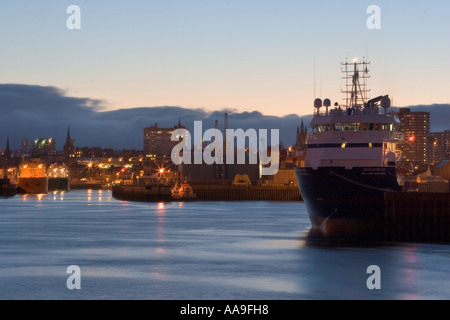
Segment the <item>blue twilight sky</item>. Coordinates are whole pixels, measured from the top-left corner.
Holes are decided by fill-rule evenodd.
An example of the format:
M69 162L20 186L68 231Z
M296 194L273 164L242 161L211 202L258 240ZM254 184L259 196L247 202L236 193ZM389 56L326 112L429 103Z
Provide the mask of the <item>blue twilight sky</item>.
M109 1L16 0L0 2L0 33L1 45L0 82L59 87L69 96L102 100L105 110L168 105L209 110L234 109L238 111L259 111L266 115L311 114L315 87L317 96L337 101L341 99L340 63L348 58L368 56L371 63L371 77L369 84L373 95L390 94L396 106L402 106L450 102L450 0L414 1L366 1L346 0L342 1L254 0L207 0ZM70 30L66 27L67 7L73 4L81 8L81 30ZM371 4L381 8L381 30L369 30L365 23L370 16L366 11Z

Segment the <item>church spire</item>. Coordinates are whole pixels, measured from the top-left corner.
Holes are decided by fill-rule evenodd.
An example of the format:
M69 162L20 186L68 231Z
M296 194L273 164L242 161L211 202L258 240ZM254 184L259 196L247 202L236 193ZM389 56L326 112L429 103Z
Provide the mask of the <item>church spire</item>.
M7 138L6 148L4 153L5 163L8 166L10 166L11 162L11 152L10 148L9 135Z
M64 153L66 157L70 158L71 154L72 156L75 150L75 141L71 139L70 131L70 127L68 126L67 136L66 141L64 147Z

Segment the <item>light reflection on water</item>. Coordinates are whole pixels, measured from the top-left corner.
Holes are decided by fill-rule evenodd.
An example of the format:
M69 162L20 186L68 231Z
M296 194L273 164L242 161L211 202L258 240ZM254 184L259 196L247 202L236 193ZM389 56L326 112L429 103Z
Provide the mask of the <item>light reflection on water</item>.
M107 190L76 191L37 196L25 195L1 200L0 231L0 299L253 299L450 299L449 267L450 246L437 244L332 242L311 236L309 222L304 204L295 202L236 202L138 203L115 200ZM74 264L80 266L82 273L82 288L77 294L66 288L66 267ZM366 288L367 266L376 264L381 267L381 290L370 290Z

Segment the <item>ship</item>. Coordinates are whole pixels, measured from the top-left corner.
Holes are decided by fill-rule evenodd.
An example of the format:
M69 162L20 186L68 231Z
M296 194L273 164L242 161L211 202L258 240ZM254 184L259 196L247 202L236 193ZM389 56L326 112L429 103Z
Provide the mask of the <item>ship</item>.
M18 193L25 194L48 194L48 178L46 172L46 166L39 158L35 158L31 160L22 163L19 168Z
M17 193L18 186L16 184L12 183L10 179L6 177L2 178L0 178L0 197L11 197L16 195Z
M401 153L398 146L406 141L399 131L400 123L398 116L391 107L391 100L388 95L381 95L371 99L367 98L370 91L367 87L367 80L370 76L368 68L370 61L354 59L340 64L346 88L341 91L345 94L344 103L331 105L331 100L318 98L314 99L314 114L310 124L311 131L308 135L304 167L294 167L300 193L304 201L312 226L312 230L327 235L364 235L375 234L383 229L383 217L385 210L384 193L389 192L398 192L402 189L397 176L397 168L401 162Z
M48 167L47 171L48 181L48 191L57 191L70 192L70 182L69 171L67 167L64 165L53 164Z
M193 190L191 186L186 182L181 183L181 184L177 182L172 188L171 191L171 197L173 200L180 201L191 201L196 199L196 195Z
M18 189L16 176L15 174L16 170L15 168L7 168L5 167L4 169L0 169L0 197L11 197L17 194L17 187Z

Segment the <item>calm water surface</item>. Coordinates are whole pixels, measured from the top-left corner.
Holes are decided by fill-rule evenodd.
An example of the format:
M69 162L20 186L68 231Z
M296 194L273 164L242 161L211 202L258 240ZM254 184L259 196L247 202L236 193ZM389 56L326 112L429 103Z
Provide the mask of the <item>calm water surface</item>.
M152 203L126 202L115 200L109 191L83 191L37 196L19 196L9 199L0 199L0 299L191 299L195 300L210 299L290 300L303 299L450 299L450 245L436 244L398 243L365 244L323 241L308 235L310 225L304 204L299 202L220 202ZM65 284L69 276L66 268L75 264L81 268L81 290L69 290ZM366 272L369 265L379 265L381 272L381 290L368 290L366 283L369 276Z

